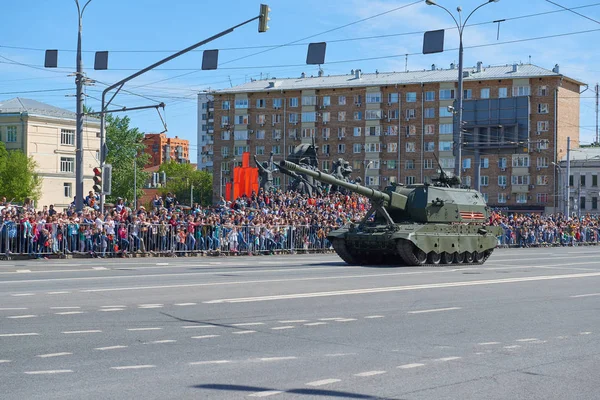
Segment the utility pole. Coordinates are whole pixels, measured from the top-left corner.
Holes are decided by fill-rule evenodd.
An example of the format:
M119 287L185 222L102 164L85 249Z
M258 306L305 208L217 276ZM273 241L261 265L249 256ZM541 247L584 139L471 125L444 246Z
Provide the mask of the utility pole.
M596 120L596 139L595 141L596 145L600 145L599 134L599 107L600 89L600 85L597 83L595 87L595 95L596 102L595 106Z
M567 137L567 155L566 178L566 197L565 202L566 206L565 213L568 219L570 212L570 137Z

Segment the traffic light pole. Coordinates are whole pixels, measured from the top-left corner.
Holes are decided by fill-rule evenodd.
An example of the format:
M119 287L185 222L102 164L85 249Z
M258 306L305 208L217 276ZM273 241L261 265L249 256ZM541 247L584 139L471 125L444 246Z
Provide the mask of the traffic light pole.
M265 5L261 5L259 15L234 26L208 38L184 49L149 66L135 73L104 89L101 100L102 105L100 115L101 119L100 130L100 162L101 166L104 166L106 158L105 149L105 108L109 106L112 101L124 85L127 82L163 64L184 54L234 31L234 30L255 20L259 20L259 32L263 32L268 29L267 25L269 8ZM110 99L106 103L106 96L112 89L117 89ZM100 202L101 210L103 210L104 202L104 194L102 194Z

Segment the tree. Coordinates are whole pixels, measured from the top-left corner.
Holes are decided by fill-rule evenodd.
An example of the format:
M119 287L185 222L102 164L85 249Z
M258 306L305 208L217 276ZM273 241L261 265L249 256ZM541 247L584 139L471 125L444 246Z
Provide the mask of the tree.
M134 162L137 167L137 193L138 199L143 193L142 188L149 178L149 174L143 171L150 156L143 153L144 145L142 142L144 135L136 128L129 128L130 121L129 117L116 117L106 114L106 143L108 150L105 162L112 165L112 171L111 194L106 201L113 202L119 197L132 201L134 192Z
M163 195L169 192L175 194L180 204L190 205L190 199L192 184L193 190L194 201L204 205L210 204L212 200L212 175L205 171L198 171L192 164L186 163L181 164L174 161L160 165L159 173L165 172L167 181L166 185L161 191Z
M27 197L37 201L40 197L41 183L41 179L35 171L36 164L32 157L28 157L20 150L13 150L7 151L4 143L0 141L0 196L3 196L10 200L18 202L23 202Z

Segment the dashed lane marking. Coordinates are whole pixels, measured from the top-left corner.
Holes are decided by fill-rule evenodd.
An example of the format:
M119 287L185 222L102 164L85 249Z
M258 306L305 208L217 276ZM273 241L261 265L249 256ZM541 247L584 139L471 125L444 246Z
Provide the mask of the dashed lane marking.
M237 335L248 334L255 333L258 331L252 330L243 330L245 331L241 331L233 332L233 334L239 334Z
M20 293L16 294L12 294L10 295L16 297L27 296L33 296L36 294L32 293Z
M537 341L540 339L534 338L525 338L523 339L517 339L516 342L530 342Z
M354 376L361 377L367 377L384 374L388 371L367 371L365 372L354 374Z
M270 329L272 330L283 330L292 329L296 327L294 326L282 326L278 327L274 327Z
M204 339L218 337L221 335L202 335L200 336L193 336L190 338L195 339Z
M32 271L28 269L17 269L16 272L19 273L29 273Z
M10 360L0 360L0 364L5 363L9 363L12 361Z
M382 315L373 315L369 316L365 316L364 318L367 319L373 319L384 318L384 316Z
M285 324L294 323L299 323L308 322L308 320L284 320L280 321L277 322Z
M600 293L588 293L590 294L585 294L575 295L569 296L572 298L580 298L589 297L600 296Z
M325 379L317 381L306 383L307 386L321 386L330 384L338 382L342 381L340 380L342 379L337 379L331 378L333 379Z
M214 328L217 326L211 325L193 325L189 326L183 326L180 328L187 329L206 328Z
M325 354L325 357L339 357L351 355L355 355L358 353L332 353L330 354Z
M105 267L92 267L93 270L107 270L107 268Z
M306 326L312 326L325 325L328 323L326 322L312 322L314 323L309 323L303 324Z
M68 294L71 292L65 291L55 291L51 292L47 292L47 294L51 295L58 294Z
M578 334L583 335L589 335L593 333L589 331L585 331L587 332L581 332Z
M478 343L478 345L483 346L494 345L501 344L501 342L497 342L493 341L495 342L484 342Z
M453 356L451 357L447 357L435 359L434 361L438 361L442 362L451 361L459 359L461 359L462 358L457 356Z
M190 306L197 305L197 303L193 303L194 302L190 303L176 303L173 305L178 306Z
M233 362L230 360L213 360L211 361L204 361L190 362L189 365L210 365L217 364L215 365L221 364L225 364Z
M8 307L6 308L0 308L0 311L15 311L26 310L29 308L23 307Z
M331 317L329 318L319 318L320 321L336 321L342 319L346 319L342 317Z
M59 353L51 353L47 354L37 355L37 357L42 358L59 357L59 356L72 355L72 353L68 352L61 352Z
M162 304L142 304L137 307L139 308L144 309L148 309L161 308L165 306Z
M446 308L431 309L423 310L419 310L406 312L409 314L419 314L426 313L439 312L455 310L459 310L462 308L460 307L450 307Z
M24 372L25 374L32 375L52 374L56 374L69 373L73 372L72 370L68 370L64 369L66 370L48 370L32 371L28 371Z
M109 308L125 308L128 306L122 305L104 305L106 306L101 306L102 309Z
M86 312L81 311L67 311L65 312L58 312L54 314L57 315L69 315L82 314Z
M39 333L11 333L9 334L0 334L0 337L12 337L29 336L39 336Z
M150 331L161 330L164 328L158 327L148 327L144 328L129 328L126 330L131 331Z
M106 350L110 350L126 348L129 346L123 345L114 345L116 346L111 346L95 348L95 350L105 351Z
M79 309L82 307L76 306L62 306L60 307L50 307L50 309L55 310L64 310L75 309Z
M154 344L159 344L170 343L174 343L177 341L175 340L166 339L164 340L158 340L149 342L147 343Z
M514 349L522 347L519 345L508 345L510 346L505 346L502 348L507 349Z
M17 315L13 316L8 316L5 318L13 319L17 319L32 318L37 317L37 315Z
M397 368L402 369L410 369L424 366L426 364L420 363L412 363L410 364L406 364L398 366Z
M255 326L264 325L264 323L262 322L249 322L245 323L241 323L231 324L231 326L239 327L248 326Z
M283 391L271 390L267 391L256 392L251 394L250 393L249 397L266 397L279 394L284 393Z
M259 358L256 360L264 362L279 361L297 359L297 357L293 356L285 356L283 357L269 357Z
M355 321L358 319L352 318L343 318L345 319L340 319L334 321L336 322L346 322Z
M64 331L61 333L66 334L78 334L95 333L100 333L103 331L101 330L79 330L77 331Z
M122 308L104 308L99 310L99 311L104 312L109 312L124 311L124 309Z
M138 369L154 368L157 366L153 365L131 365L129 366L123 366L111 367L111 369L118 370Z

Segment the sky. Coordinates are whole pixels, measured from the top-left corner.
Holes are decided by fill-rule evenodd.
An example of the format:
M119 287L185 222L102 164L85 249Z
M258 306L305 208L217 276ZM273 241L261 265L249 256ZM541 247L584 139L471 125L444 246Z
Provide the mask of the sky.
M304 71L308 76L318 74L318 66L305 64L307 47L310 42L328 42L325 63L321 67L326 75L349 74L351 69L362 69L362 73L430 69L432 64L445 68L458 61L458 33L451 17L440 8L409 0L265 0L271 9L269 31L258 34L258 22L254 21L194 51L181 56L127 83L113 101L115 107L133 107L166 103L165 118L169 135L190 140L190 160L196 163L197 141L197 94L202 91L231 87L253 79L297 77ZM479 60L486 66L529 62L550 70L558 63L562 74L589 84L589 89L581 87L580 144L595 142L596 123L594 86L600 79L600 3L593 0L551 0L582 15L566 11L546 0L501 0L484 5L472 15L463 33L465 67L474 66ZM249 0L173 0L169 2L154 0L91 0L83 15L82 42L84 69L87 77L96 81L95 85L86 87L86 105L97 111L104 88L180 50L258 15L260 3ZM75 72L78 18L75 0L20 0L2 4L2 34L0 38L0 101L16 97L29 98L75 111L75 78L69 75ZM164 131L163 122L155 109L125 113L131 118L131 125L147 133ZM446 29L444 53L421 55L424 30ZM457 16L456 7L461 5L463 18L486 0L435 0ZM219 69L212 71L201 71L202 50L219 49ZM93 66L95 51L109 51L109 68L105 71L94 71ZM59 49L58 69L44 69L44 53L45 49Z

